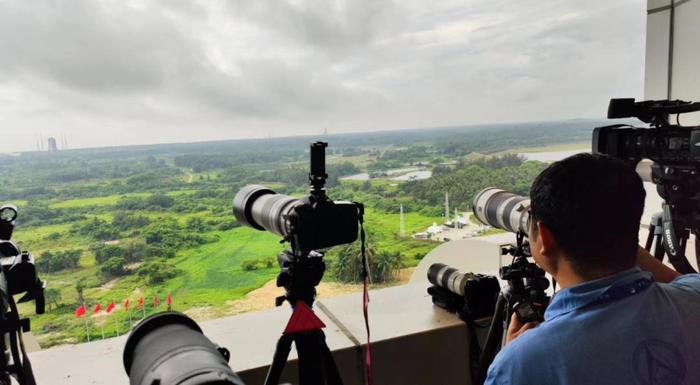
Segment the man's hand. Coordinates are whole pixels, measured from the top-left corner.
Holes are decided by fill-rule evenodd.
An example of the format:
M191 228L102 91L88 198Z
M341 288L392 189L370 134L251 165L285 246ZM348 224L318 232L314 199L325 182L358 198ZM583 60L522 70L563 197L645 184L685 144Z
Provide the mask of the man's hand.
M513 313L511 319L507 332L506 339L506 345L510 344L514 339L518 337L523 333L528 330L534 328L540 324L537 322L529 322L523 325L520 321L515 313Z
M640 246L638 248L637 263L640 268L651 273L657 282L668 283L672 281L676 278L681 275L681 274L654 258L650 253Z

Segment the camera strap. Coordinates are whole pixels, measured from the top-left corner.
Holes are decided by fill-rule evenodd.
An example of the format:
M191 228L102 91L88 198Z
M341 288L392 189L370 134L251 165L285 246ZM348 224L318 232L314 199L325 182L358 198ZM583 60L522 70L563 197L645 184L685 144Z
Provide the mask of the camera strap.
M673 216L671 210L671 206L667 203L662 203L662 218L663 240L663 246L665 251L668 256L669 260L676 270L682 274L695 273L695 269L690 265L685 255L687 235L679 243L678 235L673 220Z
M363 292L363 313L367 337L365 352L365 379L367 385L373 385L372 371L371 366L372 357L371 352L370 333L370 329L368 317L369 293L368 284L369 275L368 272L368 262L366 256L366 236L364 228L364 206L362 203L354 202L358 208L358 219L360 227L361 252L362 264Z

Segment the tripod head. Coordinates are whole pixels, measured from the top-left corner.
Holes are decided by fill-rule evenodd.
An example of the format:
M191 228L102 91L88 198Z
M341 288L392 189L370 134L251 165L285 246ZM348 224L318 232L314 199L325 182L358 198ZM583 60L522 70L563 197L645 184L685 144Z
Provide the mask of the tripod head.
M535 321L541 322L544 318L544 312L550 299L546 292L550 285L549 281L545 276L545 271L535 264L527 260L531 255L529 244L523 232L517 232L516 237L517 241L516 245L507 245L501 246L501 255L513 255L512 263L499 269L500 278L508 283L508 288L503 292L510 304L510 311L515 312L519 319L523 323Z
M281 270L277 278L276 285L285 289L285 295L277 297L275 301L276 306L280 306L285 301L289 302L292 307L300 300L304 301L311 308L316 297L316 291L315 287L319 284L325 271L326 266L323 260L324 253L314 251L303 253L295 252L290 250L286 250L278 254L278 262Z

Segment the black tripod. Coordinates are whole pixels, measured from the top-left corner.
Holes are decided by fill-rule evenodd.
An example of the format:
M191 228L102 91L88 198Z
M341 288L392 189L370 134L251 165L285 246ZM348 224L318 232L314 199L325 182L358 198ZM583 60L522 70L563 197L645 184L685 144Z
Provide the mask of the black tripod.
M330 350L325 341L325 335L320 328L312 330L283 334L278 341L272 362L266 378L265 385L278 385L293 342L296 347L298 355L299 379L299 385L342 385L342 381ZM315 299L316 291L315 287L319 284L325 270L322 253L312 251L308 253L295 253L288 250L277 255L281 270L277 278L277 287L285 287L286 295L276 298L276 305L279 306L287 300L293 307L306 305L311 308Z
M543 320L544 311L551 299L546 293L549 283L542 269L527 260L530 255L529 246L522 234L517 233L517 247L506 247L501 249L501 255L513 255L513 261L510 265L501 267L499 273L501 279L507 281L507 288L500 291L496 302L495 309L484 346L479 357L478 367L472 374L472 384L479 385L485 383L488 368L504 344L512 313L516 313L520 321L524 323Z
M678 272L684 274L697 272L690 264L686 256L687 243L690 235L691 229L676 221L672 218L670 206L666 203L663 203L661 212L654 214L649 225L649 229L645 247L657 260L663 261L664 257L668 256L670 262ZM694 229L693 232L696 235L695 244L696 260L700 266L700 242L698 229Z

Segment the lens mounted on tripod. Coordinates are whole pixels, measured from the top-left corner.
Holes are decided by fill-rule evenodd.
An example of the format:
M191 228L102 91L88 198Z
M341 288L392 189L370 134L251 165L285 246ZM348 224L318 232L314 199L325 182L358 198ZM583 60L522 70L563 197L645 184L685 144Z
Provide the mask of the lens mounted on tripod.
M493 227L502 229L516 233L521 232L528 233L529 221L530 200L531 199L493 187L489 187L476 194L472 204L474 214L482 223L487 224Z

